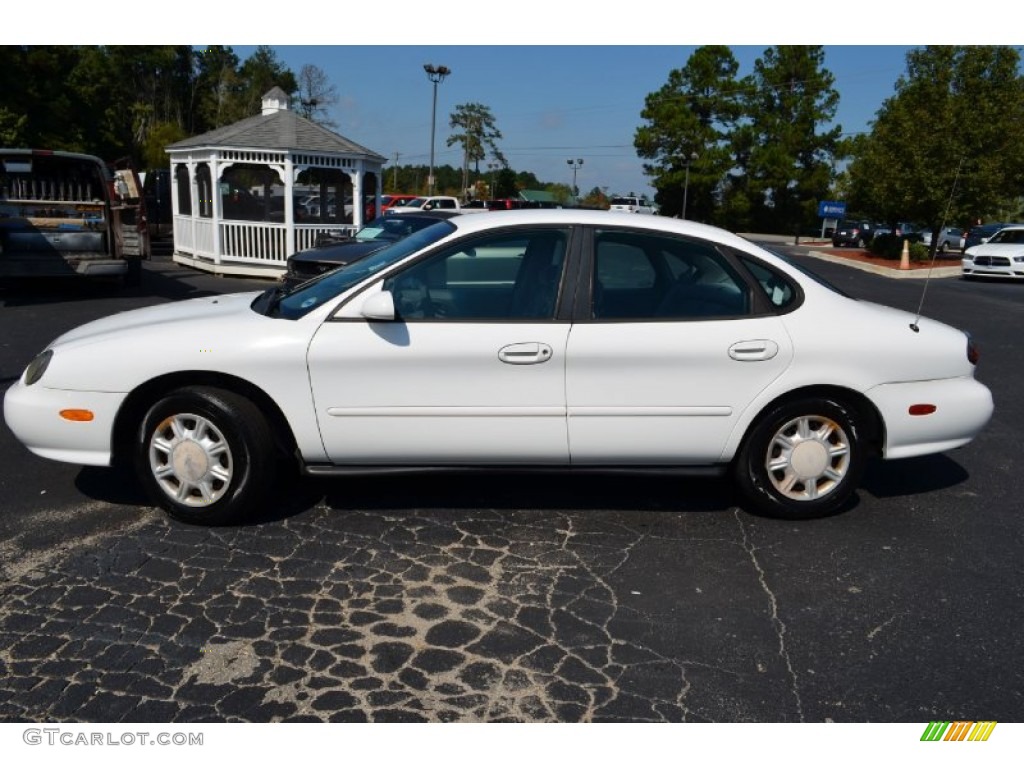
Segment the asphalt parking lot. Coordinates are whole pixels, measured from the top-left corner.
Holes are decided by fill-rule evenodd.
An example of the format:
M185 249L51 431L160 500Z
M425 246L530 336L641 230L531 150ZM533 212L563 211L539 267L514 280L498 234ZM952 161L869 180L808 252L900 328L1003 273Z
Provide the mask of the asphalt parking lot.
M0 720L68 722L358 721L925 722L936 720L1024 721L1024 642L1020 633L1022 522L1019 515L1024 421L1018 389L1024 373L1017 332L1024 317L1023 285L947 278L928 282L923 313L971 331L982 346L978 375L994 392L997 415L975 443L947 455L871 465L854 508L833 518L800 523L765 520L741 509L724 481L655 476L462 473L292 481L281 486L273 513L247 526L206 530L177 523L148 505L131 479L111 470L75 467L34 458L0 426ZM159 259L146 265L142 287L125 291L34 284L0 289L0 382L6 386L50 339L81 322L126 309L197 295L262 288L261 281L206 276ZM922 280L896 280L813 259L796 247L797 259L854 296L915 311L926 285Z

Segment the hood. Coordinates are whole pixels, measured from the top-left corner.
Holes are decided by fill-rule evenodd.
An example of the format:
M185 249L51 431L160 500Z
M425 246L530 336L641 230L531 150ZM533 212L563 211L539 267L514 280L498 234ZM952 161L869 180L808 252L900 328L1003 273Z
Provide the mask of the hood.
M218 295L187 300L122 312L90 322L65 333L51 343L51 347L76 342L92 342L111 334L189 321L204 320L215 322L228 316L252 312L249 305L262 292L249 292L236 294Z
M1014 256L1024 256L1024 244L1016 243L994 243L986 242L970 247L965 251L965 255L969 257L982 256L1003 256L1012 258Z
M361 241L354 240L299 252L292 255L289 260L294 262L347 264L365 257L373 252L389 245L395 241L383 240L367 240Z

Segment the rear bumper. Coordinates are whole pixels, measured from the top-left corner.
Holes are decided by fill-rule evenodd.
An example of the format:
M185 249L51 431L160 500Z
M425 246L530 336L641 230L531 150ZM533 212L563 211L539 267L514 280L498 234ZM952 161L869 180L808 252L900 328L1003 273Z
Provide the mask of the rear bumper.
M21 258L3 253L0 257L0 277L56 277L80 275L90 277L118 276L126 274L129 269L129 261L124 259L99 258L95 259L81 258L78 253L73 258L47 257L36 254L30 257Z
M883 455L886 459L906 458L941 452L963 446L977 436L991 418L994 406L990 390L971 376L959 378L881 385L868 390L865 394L877 407L884 421L886 434ZM936 406L934 412L927 415L910 415L909 408L917 404L928 404Z

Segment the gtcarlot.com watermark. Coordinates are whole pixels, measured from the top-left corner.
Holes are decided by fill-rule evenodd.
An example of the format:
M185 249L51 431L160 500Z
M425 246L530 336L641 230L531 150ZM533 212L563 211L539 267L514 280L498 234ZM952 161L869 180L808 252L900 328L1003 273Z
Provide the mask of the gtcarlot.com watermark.
M61 746L202 746L204 733L128 731L115 733L109 732L72 730L59 728L48 727L46 728L27 728L22 735L24 743L30 745Z

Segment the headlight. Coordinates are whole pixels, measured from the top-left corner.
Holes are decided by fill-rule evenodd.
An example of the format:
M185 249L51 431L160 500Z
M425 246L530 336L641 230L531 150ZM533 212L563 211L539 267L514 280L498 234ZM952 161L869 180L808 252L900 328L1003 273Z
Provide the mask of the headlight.
M1016 263L1024 263L1024 255L1020 255L1022 256L1014 256L1012 260Z
M24 374L24 382L27 387L37 382L44 374L48 366L53 355L52 350L48 349L36 357L27 367Z

